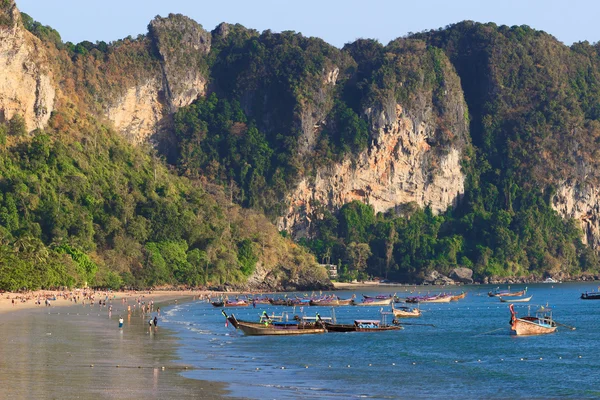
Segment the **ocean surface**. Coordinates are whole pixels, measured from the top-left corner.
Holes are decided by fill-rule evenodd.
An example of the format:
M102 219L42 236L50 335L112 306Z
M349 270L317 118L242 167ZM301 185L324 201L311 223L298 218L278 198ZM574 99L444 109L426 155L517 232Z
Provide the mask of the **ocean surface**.
M333 333L284 337L246 336L225 323L221 310L206 302L198 301L177 305L163 311L162 325L176 332L181 344L177 357L196 368L183 374L189 378L227 382L233 396L254 399L343 399L454 398L469 399L492 398L504 399L525 398L600 398L600 301L579 299L581 292L597 290L597 283L511 285L511 292L527 288L532 301L514 305L518 315L526 315L530 306L532 313L541 305L552 307L555 321L577 329L560 326L555 334L525 337L510 336L508 304L486 294L498 285L483 285L437 288L433 287L381 286L374 289L335 292L341 299L364 294L394 294L404 298L409 293L468 292L466 299L446 304L421 304L422 318L401 319L406 324L404 330L369 333ZM238 319L257 321L263 309L269 313L314 316L317 311L322 316L331 316L332 307L281 307L259 305L245 308L227 308L226 312L235 314ZM356 319L379 319L380 307L341 306L334 309L338 323L351 323ZM292 293L302 296L309 293Z

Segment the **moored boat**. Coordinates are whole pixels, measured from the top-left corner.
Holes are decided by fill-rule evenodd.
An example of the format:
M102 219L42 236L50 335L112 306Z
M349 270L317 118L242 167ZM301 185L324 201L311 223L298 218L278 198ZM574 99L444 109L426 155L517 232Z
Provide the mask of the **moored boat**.
M527 292L527 286L524 290L515 292L510 292L510 290L502 291L500 291L498 287L492 291L488 292L488 296L493 297L517 297L525 295Z
M310 322L306 322L297 318L293 321L288 322L278 321L253 322L240 320L237 320L234 314L228 316L223 312L227 319L235 328L243 331L245 335L252 336L272 336L293 335L314 334L325 333L326 331L324 327L321 323Z
M552 284L556 283L560 283L562 282L551 277L547 277L544 281L541 282L544 283L550 283Z
M547 334L555 332L557 328L557 324L552 318L552 310L547 307L541 307L536 312L536 316L527 316L519 318L517 316L513 304L509 304L509 309L511 313L511 318L510 322L511 328L511 332L517 335L523 336L526 335L536 335Z
M506 303L506 302L515 303L529 302L531 300L532 296L526 297L528 298L510 299L506 299L502 297L498 296L498 297L500 301Z
M249 303L245 300L225 300L223 306L226 307L245 307L249 306Z
M582 293L580 298L582 299L589 300L600 300L600 292L584 292L586 293Z
M451 298L451 301L457 301L466 297L467 294L468 293L463 291L463 292L457 295L453 295Z
M269 301L271 305L278 306L292 306L293 304L291 299L285 298L280 298L278 299L270 299Z
M369 298L365 298L360 302L352 301L352 304L356 306L386 306L391 304L393 300L393 296L388 298L382 299Z
M453 296L451 295L445 294L440 294L428 296L418 296L410 297L406 298L406 303L449 303Z
M392 303L392 310L394 317L399 318L403 318L420 317L422 314L420 310L421 309L403 306L396 308Z
M347 299L341 299L337 296L311 300L309 302L309 306L325 306L329 307L334 306L338 306L351 305L356 296L354 294L351 298Z
M383 324L378 320L355 320L353 324L336 324L328 322L323 323L328 332L375 332L395 330L400 330L404 328L399 324L389 325Z

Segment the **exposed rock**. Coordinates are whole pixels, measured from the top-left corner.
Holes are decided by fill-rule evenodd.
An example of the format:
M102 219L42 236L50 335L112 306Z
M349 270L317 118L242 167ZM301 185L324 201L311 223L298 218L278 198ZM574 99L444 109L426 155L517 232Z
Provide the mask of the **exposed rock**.
M149 77L144 76L137 81L135 85L124 89L124 94L110 101L104 112L121 133L134 143L141 143L162 130L169 117L179 108L189 105L199 97L205 95L207 79L205 75L207 71L205 57L211 48L211 35L196 22L184 16L170 14L167 18L157 17L149 24L149 35L160 62L160 70Z
M455 281L463 283L472 284L473 282L473 270L464 267L461 267L453 269L449 275L449 277Z
M160 86L156 80L151 80L139 86L129 88L124 96L113 103L106 112L107 117L112 121L117 129L129 140L134 143L142 143L147 137L157 133L159 123L164 116L163 106L159 101L159 88Z
M319 268L303 270L302 274L298 274L295 268L287 268L284 266L274 270L267 270L258 265L255 271L249 278L247 284L247 288L252 290L273 291L319 290L332 290L333 286L327 275L325 268Z
M435 285L452 285L456 283L454 280L434 270L428 275L424 278L423 283L425 283Z
M342 163L319 169L315 177L302 179L295 190L287 197L289 206L285 215L278 222L279 229L291 232L297 237L309 236L310 232L310 223L319 205L335 210L355 199L373 206L376 212L382 212L403 204L413 202L423 207L429 204L435 214L446 210L464 191L465 178L461 170L461 148L449 148L447 154L441 156L432 177L426 172L431 168L430 161L431 146L427 143L428 132L435 128L424 121L418 122L404 113L401 105L395 105L395 118L388 118L384 115L377 120L372 146L353 159L348 158Z
M583 233L582 242L597 250L600 246L600 189L589 185L583 186L573 182L569 181L561 183L555 195L552 200L552 207L564 218L572 218L576 221L578 221Z
M24 118L28 131L45 127L53 110L56 93L52 76L49 70L41 42L35 37L23 28L19 12L12 1L5 9L0 10L1 18L4 23L0 25L0 121L10 120L17 113Z
M164 78L163 84L166 101L170 112L174 112L178 108L188 105L199 96L204 94L207 80L205 76L206 72L206 64L204 57L209 53L211 46L211 34L203 29L201 25L189 18L179 14L170 14L168 18L157 17L149 24L149 33L153 40L157 51L161 58Z

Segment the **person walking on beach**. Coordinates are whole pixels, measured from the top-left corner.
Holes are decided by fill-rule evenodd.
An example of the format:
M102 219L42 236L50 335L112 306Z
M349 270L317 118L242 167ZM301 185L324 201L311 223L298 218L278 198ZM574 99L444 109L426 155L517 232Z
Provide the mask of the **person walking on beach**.
M149 321L149 331L152 332L152 328L153 322L152 317Z
M123 327L124 321L122 317L120 315L119 322L119 328L122 329Z
M157 329L157 323L158 321L156 315L153 320L153 325L154 323L155 332Z

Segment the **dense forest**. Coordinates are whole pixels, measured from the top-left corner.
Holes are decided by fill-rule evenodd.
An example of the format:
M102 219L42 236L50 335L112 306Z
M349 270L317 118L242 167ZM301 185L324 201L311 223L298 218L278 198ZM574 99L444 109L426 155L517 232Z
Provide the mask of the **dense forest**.
M450 85L439 67L447 56L459 75L469 109L471 145L466 148L462 167L467 177L466 192L456 207L436 216L427 208L410 204L376 215L372 207L353 201L336 210L325 210L313 226L312 236L299 240L322 261L339 265L343 279L363 279L374 276L403 281L419 281L432 270L447 273L458 266L472 268L478 280L488 277L533 277L539 279L546 275L577 276L584 272L597 273L599 266L596 253L581 242L581 232L574 221L562 219L550 205L557 181L571 179L586 183L596 183L592 170L597 149L585 141L597 142L597 117L594 108L598 101L594 83L597 75L597 48L581 42L569 49L547 34L523 26L511 28L465 22L447 28L396 40L385 47L373 40L360 40L339 50L326 47L316 57L313 48L324 45L317 39L307 39L288 33L277 35L267 32L240 40L236 35L227 46L220 44L220 59L214 61L216 86L230 85L209 97L179 111L175 117L180 146L178 164L181 172L208 175L228 186L233 180L239 189L238 203L270 213L282 204L278 201L299 175L310 175L313 168L357 154L369 146L369 119L362 110L385 98L385 90L393 89L395 101L409 107L426 85L433 91L435 105L443 116L442 91ZM282 92L273 86L282 85L289 94L289 106L278 96L279 106L288 111L302 102L292 96L302 91L306 97L314 97L315 89L305 82L328 61L341 66L341 79L330 100L319 103L327 121L309 154L302 152L302 135L288 128L295 126L293 116L287 116L287 133L280 125L277 130L259 120L265 110L253 110L255 104L248 100L248 90ZM439 149L458 139L441 134L434 138ZM260 72L260 85L243 74ZM571 76L559 74L567 63ZM239 102L247 102L245 115ZM284 112L276 112L278 118L286 117Z
M168 16L169 30L150 24L148 34L111 43L63 43L57 31L22 14L23 27L39 38L53 58L64 98L45 129L29 132L18 114L0 124L0 290L84 286L145 288L164 285L261 287L271 289L327 286L328 278L316 262L337 264L343 280L378 278L417 283L434 270L447 274L455 267L472 268L475 278L570 276L600 272L597 252L582 242L582 233L576 221L562 218L551 205L560 182L572 181L582 186L599 184L596 165L600 136L599 47L583 42L566 47L550 35L524 26L509 27L467 22L395 40L384 46L375 40L362 39L338 49L317 38L308 38L293 32L257 32L239 25L221 24L211 34L181 16ZM286 197L302 179L313 179L321 168L357 158L374 146L377 114L393 116L400 104L409 119L427 115L433 127L428 139L427 177L439 173L439 160L453 147L461 150L465 188L452 207L437 215L427 204L403 203L385 212L376 212L372 206L356 200L337 208L316 205L309 234L296 238L293 232L277 231L274 224L286 207ZM197 69L207 82L207 93L188 106L176 107L164 130L148 144L132 146L100 117L111 95L140 79L175 71L173 58ZM196 53L178 53L177 45L190 29L207 45ZM468 111L457 116L457 101L465 102ZM459 134L458 120L468 125L468 135Z

